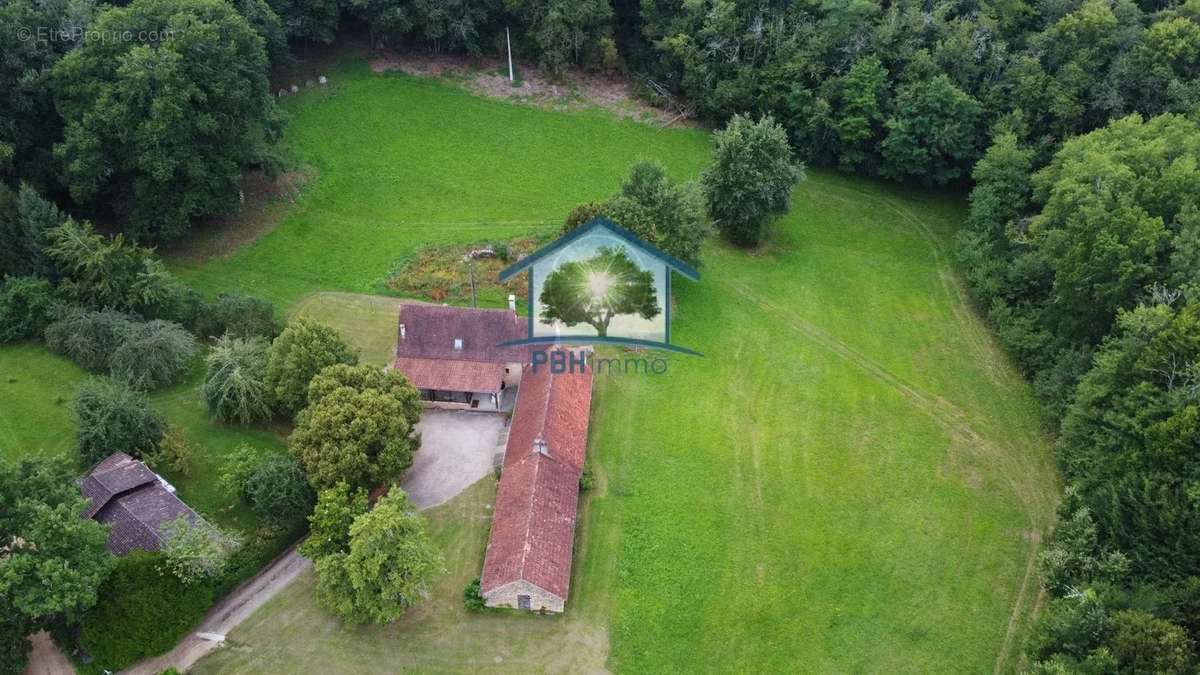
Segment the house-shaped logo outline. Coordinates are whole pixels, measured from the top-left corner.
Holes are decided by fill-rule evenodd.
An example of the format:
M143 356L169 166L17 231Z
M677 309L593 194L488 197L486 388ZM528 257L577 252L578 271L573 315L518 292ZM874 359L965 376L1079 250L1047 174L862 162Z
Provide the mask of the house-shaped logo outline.
M559 342L584 343L615 343L664 349L699 356L698 352L682 347L670 344L671 316L671 279L673 271L692 281L699 281L700 275L695 268L647 243L628 230L604 216L596 216L574 230L501 271L498 278L503 283L522 272L528 271L528 340L501 342L501 346L548 344ZM578 336L556 336L534 337L535 307L534 296L536 264L540 261L598 230L604 231L644 254L659 261L666 267L664 297L665 333L663 342L633 338Z

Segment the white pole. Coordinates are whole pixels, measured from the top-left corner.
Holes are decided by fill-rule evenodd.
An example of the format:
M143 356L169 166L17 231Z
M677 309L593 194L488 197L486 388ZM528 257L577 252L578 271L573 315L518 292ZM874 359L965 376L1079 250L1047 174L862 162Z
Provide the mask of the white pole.
M514 82L514 75L511 51L511 41L508 28L506 25L506 37L508 61L510 83Z

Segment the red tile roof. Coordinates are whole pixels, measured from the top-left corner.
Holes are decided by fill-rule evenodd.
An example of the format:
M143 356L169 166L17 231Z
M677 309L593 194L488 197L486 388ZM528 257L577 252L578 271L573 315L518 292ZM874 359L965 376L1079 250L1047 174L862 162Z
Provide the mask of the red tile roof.
M400 357L395 360L394 368L400 372L417 388L447 391L482 392L496 392L500 390L504 372L504 365L500 363L487 363L472 361L457 361L449 360Z
M590 368L586 372L553 374L543 365L536 373L531 366L524 370L509 435L481 582L481 590L485 593L518 580L527 581L565 600L570 582L579 482L584 462L590 411L592 374Z
M590 411L592 375L590 367L586 372L552 374L548 366L542 365L536 368L529 366L524 369L506 448L505 465L518 461L536 449L535 444L539 438L543 440L550 455L579 469L584 465Z
M504 468L497 493L493 522L483 568L481 591L486 593L511 582L525 580L563 599L567 597L571 573L575 522L579 488L579 470L548 456L535 453Z

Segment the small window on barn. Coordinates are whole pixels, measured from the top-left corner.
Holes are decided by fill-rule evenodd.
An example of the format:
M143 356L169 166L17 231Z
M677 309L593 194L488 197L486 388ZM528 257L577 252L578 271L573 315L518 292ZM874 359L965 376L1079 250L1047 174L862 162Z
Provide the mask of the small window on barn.
M527 595L518 595L518 608L524 610L531 610L531 596Z
M455 338L453 344L455 350L463 350L463 340L460 338Z

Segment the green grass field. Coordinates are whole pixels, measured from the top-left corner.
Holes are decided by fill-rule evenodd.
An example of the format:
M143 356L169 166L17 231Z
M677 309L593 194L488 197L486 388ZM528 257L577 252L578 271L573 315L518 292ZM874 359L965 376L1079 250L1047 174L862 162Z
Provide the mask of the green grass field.
M668 376L605 376L597 381L589 452L602 483L586 500L568 615L534 620L534 626L550 625L560 649L594 655L594 635L606 636L605 666L620 671L990 672L1012 670L1038 598L1035 552L1052 522L1058 483L1033 399L968 304L948 258L949 243L964 214L961 199L813 171L763 252L747 253L711 243L699 283L678 282L673 340L704 353L704 358L672 356ZM273 232L220 262L180 265L186 277L212 291L240 284L340 327L364 351L385 359L395 327L377 311L382 299L312 292L373 292L393 261L424 242L476 241L551 228L574 203L612 193L629 161L657 157L679 178L694 177L705 162L709 140L698 131L665 131L613 119L603 112L559 114L471 97L449 84L394 75L377 76L356 64L337 71L334 89L292 99L288 146L318 171L311 191ZM458 606L461 586L480 567L487 519L460 522L440 511L432 516L454 571L426 607L387 629L342 630L314 605L307 581L267 606L230 637L232 646L203 661L203 672L254 672L264 667L348 672L535 669L562 661L511 660L515 624L511 615L466 616ZM475 497L465 496L445 507L468 508Z
M1018 668L1019 647L1038 602L1035 553L1051 525L1059 485L1034 401L966 300L947 253L963 214L962 200L815 170L795 191L792 213L775 225L770 245L753 254L710 243L699 283L677 282L672 341L704 353L704 358L672 356L666 376L604 376L597 378L589 451L600 485L584 499L569 609L562 618L464 612L461 589L480 569L493 484L490 478L429 515L449 568L429 600L393 626L347 630L314 605L310 577L300 580L229 635L229 645L198 664L199 672L326 672L611 670L637 672L1005 672ZM474 97L447 82L371 73L364 63L349 61L329 72L331 86L287 98L286 145L311 178L297 204L281 207L278 226L257 240L213 260L176 250L171 268L209 294L236 289L272 298L288 313L315 316L338 326L370 363L386 362L394 338L393 299L372 297L397 261L425 243L470 243L552 231L575 203L612 194L632 160L657 158L678 178L695 178L709 157L710 137L698 130L665 130L618 119L603 110L557 113ZM69 414L61 402L83 374L35 345L0 348L0 439L60 450L70 447ZM204 419L194 376L190 383L155 397L155 403L207 448L213 464L246 434L213 427ZM183 484L186 497L203 500L210 473ZM266 428L247 435L266 444L279 437Z
M210 295L233 288L264 296L286 307L312 291L380 292L392 267L421 244L486 242L557 229L571 206L615 193L630 164L640 158L658 159L677 177L694 176L706 161L710 138L701 131L664 131L631 121L619 122L598 109L566 114L488 101L441 83L397 74L373 75L364 61L349 60L329 73L329 89L306 90L285 100L285 109L294 114L285 133L285 145L298 164L315 176L303 196L275 230L228 257L204 262L180 253L173 269Z

